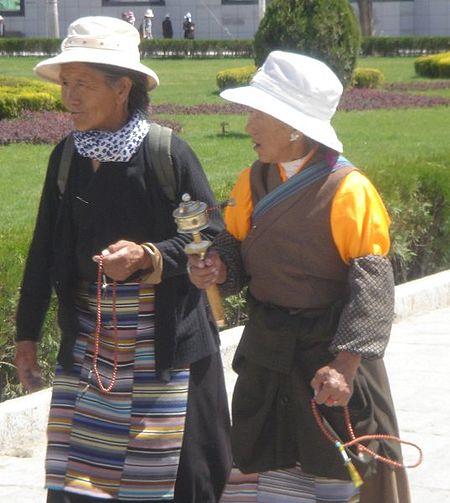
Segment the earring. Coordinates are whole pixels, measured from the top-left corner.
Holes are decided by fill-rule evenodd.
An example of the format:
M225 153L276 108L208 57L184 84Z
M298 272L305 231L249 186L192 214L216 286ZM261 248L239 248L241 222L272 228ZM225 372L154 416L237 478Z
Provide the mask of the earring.
M292 142L296 141L300 136L298 132L294 131L293 130L290 134L290 136L289 141Z

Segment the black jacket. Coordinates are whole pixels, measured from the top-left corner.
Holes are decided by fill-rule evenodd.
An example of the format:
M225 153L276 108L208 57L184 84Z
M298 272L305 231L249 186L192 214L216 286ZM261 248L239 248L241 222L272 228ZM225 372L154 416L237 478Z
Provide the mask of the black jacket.
M139 150L128 163L107 163L108 174L116 174L96 180L100 187L91 206L83 206L77 193L80 176L89 164L87 159L74 154L66 190L61 199L57 186L57 176L64 140L56 146L51 155L42 194L35 228L24 272L16 318L17 326L16 340L38 341L53 288L58 297L58 321L62 334L58 360L68 370L73 362L73 345L78 332L78 322L74 307L74 289L81 278L86 280L86 272L80 277L79 257L80 242L84 246L85 242L76 238L80 231L74 224L74 219L89 223L89 212L96 208L96 217L99 222L91 233L92 251L97 253L117 239L153 242L163 255L163 280L155 289L155 329L157 370L161 373L175 366L194 362L218 350L219 337L203 292L191 284L186 273L186 260L184 245L191 240L191 236L178 233L172 214L177 205L168 200L159 187L148 151L148 143L145 138ZM195 200L205 201L211 207L216 202L199 161L188 145L177 136L172 135L171 154L177 182L177 200L186 192ZM202 234L210 240L224 227L221 218L216 212L210 212L209 226Z

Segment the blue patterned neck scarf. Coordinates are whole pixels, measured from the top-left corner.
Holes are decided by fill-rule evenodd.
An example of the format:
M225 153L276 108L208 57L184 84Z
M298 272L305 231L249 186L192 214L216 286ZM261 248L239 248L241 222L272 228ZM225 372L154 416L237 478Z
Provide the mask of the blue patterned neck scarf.
M136 112L125 126L117 131L113 132L97 130L85 131L75 131L73 134L76 151L82 156L97 160L101 162L128 162L138 149L149 130L149 123L140 113Z

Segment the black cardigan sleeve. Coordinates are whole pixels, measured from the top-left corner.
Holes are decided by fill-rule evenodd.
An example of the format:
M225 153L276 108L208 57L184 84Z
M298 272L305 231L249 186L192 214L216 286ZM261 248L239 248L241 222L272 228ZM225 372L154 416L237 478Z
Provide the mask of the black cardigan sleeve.
M54 231L59 205L59 192L57 188L57 178L58 164L55 160L59 158L62 144L59 144L53 151L50 157L41 197L33 235L29 249L20 290L20 295L16 315L16 340L27 340L38 341L41 336L41 330L50 301L52 289L51 273L53 265L54 255L53 245L54 237Z

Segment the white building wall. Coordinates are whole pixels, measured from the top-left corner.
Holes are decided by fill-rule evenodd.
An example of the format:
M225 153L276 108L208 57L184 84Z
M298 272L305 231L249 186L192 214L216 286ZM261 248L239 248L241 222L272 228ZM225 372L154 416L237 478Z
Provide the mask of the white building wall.
M374 0L373 5L374 27L374 36L450 36L450 0L402 0L398 1ZM356 0L351 0L351 4L358 17L358 9Z
M166 6L152 6L155 16L153 23L154 37L162 37L161 23L166 13L170 13L174 29L174 38L183 38L181 25L186 12L190 12L196 25L196 39L236 39L253 37L259 22L258 3L247 5L222 5L221 0L166 0ZM450 0L374 0L374 34L385 36L406 36L410 35L425 36L450 36ZM120 17L122 11L132 8L136 17L138 27L148 6L129 7L119 6L104 7L101 0L58 0L60 35L64 36L70 23L78 17L90 15L103 15ZM26 36L35 37L45 37L49 35L47 0L25 0L25 16L4 16L6 31L18 32ZM357 15L358 9L355 0L350 1Z
M426 36L450 36L450 0L415 0L415 31L417 35Z
M166 13L170 14L174 30L174 38L183 38L182 24L184 15L189 11L196 26L196 39L244 39L253 37L259 23L258 4L242 5L222 5L220 0L166 0L166 4L162 6L157 5L151 7L155 15L153 19L153 33L156 38L162 37L161 23ZM64 37L71 22L79 17L93 15L102 15L120 18L123 10L133 10L136 18L136 27L139 27L148 6L115 6L107 7L102 5L102 0L58 0L58 6L60 35ZM47 0L25 0L25 16L5 16L6 31L18 32L29 37L45 37L49 35L47 4Z

